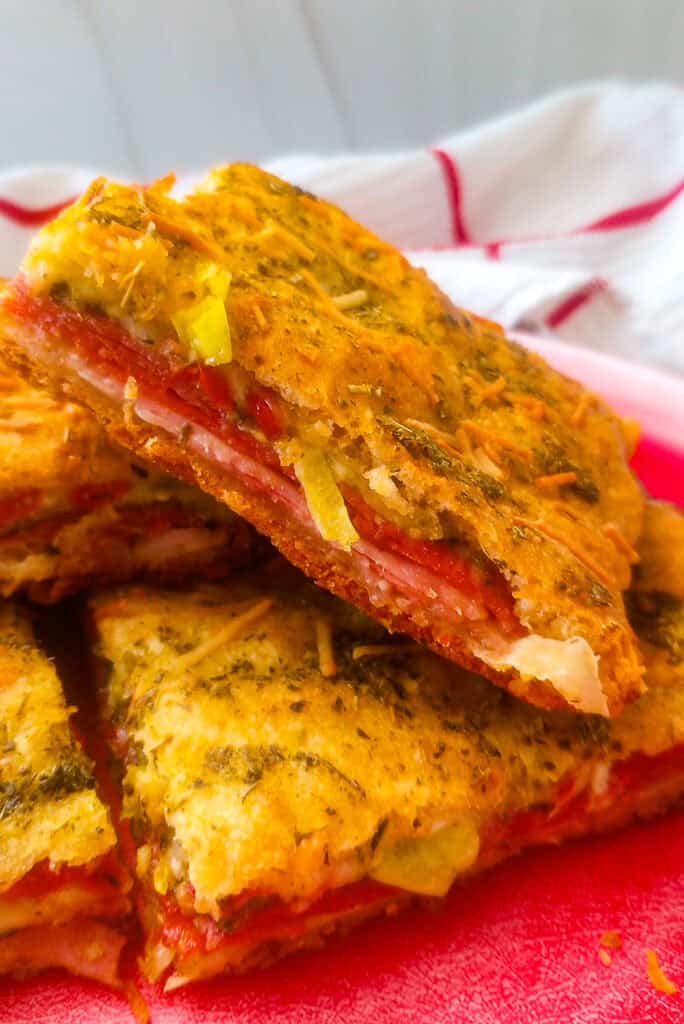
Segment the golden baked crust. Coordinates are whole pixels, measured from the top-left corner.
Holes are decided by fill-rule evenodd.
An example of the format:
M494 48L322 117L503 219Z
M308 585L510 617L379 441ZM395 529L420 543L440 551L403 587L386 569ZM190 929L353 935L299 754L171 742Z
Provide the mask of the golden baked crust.
M650 692L615 722L533 709L407 641L392 640L362 615L287 578L281 583L243 582L181 594L136 587L107 592L91 601L99 637L97 651L112 666L107 686L107 715L128 735L126 812L181 846L166 845L170 856L178 854L202 904L248 889L276 891L289 899L309 897L318 890L327 865L332 873L353 850L356 874L366 873L375 851L367 846L386 817L383 845L429 834L438 822L466 818L477 826L548 800L560 781L583 765L588 778L596 765L622 760L636 753L659 754L684 741L684 689L664 687L667 714ZM223 635L227 624L265 601L270 602L260 615L199 659L196 652ZM321 620L330 624L336 673L323 677L316 626Z
M667 503L651 501L646 506L643 533L639 543L640 562L635 568L633 585L627 597L627 605L631 621L639 637L647 664L649 681L660 687L684 686L684 516L681 510Z
M0 974L24 975L59 966L110 985L118 985L118 961L125 938L102 921L118 920L130 911L129 891L132 884L120 861L109 811L98 795L93 767L70 728L71 708L67 707L53 664L38 646L25 612L4 600L0 604Z
M54 865L84 865L110 851L115 844L115 837L107 810L97 795L92 767L73 736L69 725L70 711L67 707L53 665L37 646L26 618L13 604L3 601L0 605L0 893L4 892L42 861L48 860Z
M146 190L97 181L82 199L37 235L0 325L10 359L40 379L65 382L70 394L93 407L117 439L169 471L193 480L266 532L288 557L323 585L359 604L392 628L405 630L449 656L485 672L527 699L553 707L569 700L549 682L490 658L487 665L469 627L445 641L427 609L405 611L395 599L377 602L347 553L338 551L259 492L250 491L178 438L141 424L134 400L123 411L120 397L101 395L70 366L54 363L35 347L48 339L83 354L73 330L58 316L59 310L99 311L147 340L148 361L163 360L177 371L191 355L177 333L178 316L208 299L229 270L231 280L225 302L233 352L232 373L277 397L285 424L270 445L285 471L297 466L309 450L325 451L338 484L351 490L375 513L416 541L445 542L502 574L514 594L516 614L528 632L560 641L582 637L596 656L606 713L615 714L641 690L642 667L620 596L630 579L631 547L640 531L643 498L626 462L626 443L619 420L599 400L505 337L497 326L456 309L427 278L390 247L335 208L253 167L237 165L215 171L198 191L180 203L166 195L167 182ZM38 323L15 298L27 286L33 298L57 311ZM238 407L231 419L263 445L264 432ZM140 359L130 370L140 391L146 385ZM122 345L117 356L124 367L131 353Z

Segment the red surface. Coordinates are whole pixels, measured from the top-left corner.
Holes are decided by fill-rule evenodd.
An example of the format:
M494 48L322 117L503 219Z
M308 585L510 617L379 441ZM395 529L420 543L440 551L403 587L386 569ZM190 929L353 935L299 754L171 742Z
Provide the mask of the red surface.
M545 319L545 323L549 328L554 329L558 327L563 323L579 309L596 296L608 288L608 283L600 278L594 278L588 284L574 292L548 313Z
M443 149L433 149L432 153L439 162L442 169L451 212L453 240L456 245L463 244L470 244L471 240L465 222L463 210L463 199L458 168L454 157Z
M684 990L684 811L646 825L637 825L611 836L572 842L563 847L533 850L454 890L439 912L418 909L366 924L317 952L299 954L265 971L191 987L165 997L145 988L154 1024L357 1024L627 1024L672 1024L684 1020L684 992L670 998L655 991L647 978L645 948L655 949L668 976ZM4 1024L116 1024L133 1020L124 999L95 985L53 973L24 983L0 982L0 1021ZM660 419L646 421L647 432L636 453L635 464L652 494L684 502L684 455L651 438L659 434ZM625 944L608 967L598 959L598 939L607 930L618 930ZM640 370L633 372L635 395L640 387ZM601 388L611 398L610 386Z
M684 507L684 454L676 452L645 435L639 442L631 464L649 492L655 496L672 502ZM684 445L684 436L681 441Z
M316 952L299 954L265 971L200 985L163 997L146 988L154 1024L293 1024L367 1024L467 1022L471 1024L626 1024L656 1024L684 1020L683 996L667 997L652 990L646 974L644 948L654 948L672 980L684 985L684 813L611 836L572 843L563 848L530 852L453 891L440 913L420 909L372 922ZM104 1024L131 1020L124 1000L93 985L54 974L21 984L5 983L0 990L0 1018L4 1024L31 1024L40 1019L61 1024ZM598 960L598 940L603 931L617 929L625 942L608 968Z

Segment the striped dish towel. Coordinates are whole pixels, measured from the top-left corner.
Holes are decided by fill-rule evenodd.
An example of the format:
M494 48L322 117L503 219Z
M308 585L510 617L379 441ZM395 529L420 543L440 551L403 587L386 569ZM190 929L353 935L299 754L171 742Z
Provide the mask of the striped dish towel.
M581 87L553 95L518 112L445 139L432 149L385 155L289 156L269 162L269 169L335 202L404 250L413 262L422 265L455 302L504 324L566 338L585 345L684 372L684 91L674 86L609 83ZM12 274L32 231L86 184L92 173L81 169L29 168L0 175L0 274Z

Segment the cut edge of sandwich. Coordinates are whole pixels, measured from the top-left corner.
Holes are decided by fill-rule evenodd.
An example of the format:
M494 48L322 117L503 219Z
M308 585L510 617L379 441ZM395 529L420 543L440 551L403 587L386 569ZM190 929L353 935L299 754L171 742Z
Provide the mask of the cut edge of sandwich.
M5 744L1 754L3 777L0 789L0 974L23 976L57 966L116 988L121 985L118 969L120 953L126 940L125 920L130 910L131 879L120 858L109 811L98 792L93 767L69 723L73 710L66 705L55 668L36 640L27 614L21 607L6 601L0 602L0 648Z
M615 717L626 703L643 692L643 670L637 650L626 635L615 638L608 658L597 656L585 638L572 635L562 640L530 634L522 622L507 612L507 628L502 631L486 609L426 567L378 547L369 539L348 537L348 543L326 540L300 486L243 451L237 450L188 416L165 408L137 384L134 397L127 397L127 379L100 373L67 347L65 340L4 317L3 328L7 358L24 374L40 385L55 389L53 371L63 377L58 393L92 408L114 440L171 475L196 485L226 504L268 536L289 560L330 591L364 609L393 631L405 632L444 655L506 687L521 698L544 707L569 707L580 712ZM619 698L612 692L608 681L618 671L626 692ZM416 613L428 593L430 600L430 621L422 623ZM283 511L295 520L285 525ZM500 577L510 597L512 586Z

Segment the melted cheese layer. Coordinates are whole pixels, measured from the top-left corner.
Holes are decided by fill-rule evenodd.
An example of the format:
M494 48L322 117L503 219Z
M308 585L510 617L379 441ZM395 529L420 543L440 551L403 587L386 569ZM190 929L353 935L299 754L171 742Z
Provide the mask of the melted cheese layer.
M567 640L557 640L532 634L517 640L495 654L482 648L475 652L484 663L498 669L514 668L522 679L548 680L570 705L585 713L609 716L608 704L600 682L598 670L599 659L584 638L574 637Z

